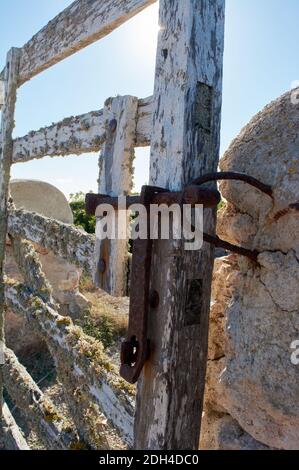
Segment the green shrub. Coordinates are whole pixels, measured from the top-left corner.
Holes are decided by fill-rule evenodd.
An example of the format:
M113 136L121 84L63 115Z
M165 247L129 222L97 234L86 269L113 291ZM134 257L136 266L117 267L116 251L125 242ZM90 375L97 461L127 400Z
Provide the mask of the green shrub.
M86 334L96 339L102 343L105 349L111 347L115 340L115 328L113 323L109 317L103 314L100 318L98 322L96 322L91 318L89 316L85 316L84 321L78 322Z
M79 227L84 229L88 233L95 233L95 228L96 220L95 216L90 216L86 214L85 207L85 196L83 192L79 192L74 194L70 194L70 206L74 216L74 224Z

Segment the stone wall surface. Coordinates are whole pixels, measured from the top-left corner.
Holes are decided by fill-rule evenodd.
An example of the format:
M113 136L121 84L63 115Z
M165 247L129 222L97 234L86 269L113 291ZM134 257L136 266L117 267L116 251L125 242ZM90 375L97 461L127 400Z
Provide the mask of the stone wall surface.
M299 449L299 366L291 363L291 343L299 338L299 207L299 105L294 102L294 92L289 92L270 104L252 119L230 146L221 161L221 170L246 173L273 187L273 199L244 183L228 181L221 183L221 191L226 203L221 211L218 223L218 234L229 241L259 251L258 263L233 255L217 260L215 264L209 347L209 360L205 401L205 412L201 448L224 448L255 449L264 448Z

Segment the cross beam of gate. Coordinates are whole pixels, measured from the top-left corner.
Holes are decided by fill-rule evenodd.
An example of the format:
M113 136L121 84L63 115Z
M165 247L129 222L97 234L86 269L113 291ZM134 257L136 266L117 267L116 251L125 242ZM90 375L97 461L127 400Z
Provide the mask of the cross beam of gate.
M207 356L208 325L210 301L211 278L213 263L213 249L205 243L201 252L186 252L180 242L160 240L154 242L151 284L152 289L158 292L160 300L158 308L151 310L149 316L149 336L152 347L152 354L144 369L138 385L137 406L135 422L135 449L198 449ZM224 25L224 0L171 0L160 0L160 21L161 31L159 35L155 84L153 130L151 148L150 184L174 190L179 190L198 175L216 170L218 162L221 106L222 72ZM215 230L215 213L211 210L206 210L204 224L209 234Z

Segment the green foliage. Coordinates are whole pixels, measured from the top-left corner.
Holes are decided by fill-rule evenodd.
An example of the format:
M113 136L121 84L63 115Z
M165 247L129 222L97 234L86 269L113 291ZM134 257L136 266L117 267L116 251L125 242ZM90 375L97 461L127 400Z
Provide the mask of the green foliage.
M114 343L115 339L115 327L113 323L110 318L106 314L102 314L99 321L96 323L89 316L85 316L84 320L82 321L80 325L85 333L90 336L96 339L102 343L105 349L109 347Z
M217 207L217 210L221 210L225 205L225 202L222 198Z
M79 227L84 229L88 233L95 233L95 227L96 221L95 216L90 216L86 214L85 207L85 196L83 192L78 192L74 194L70 194L70 206L74 216L74 224Z

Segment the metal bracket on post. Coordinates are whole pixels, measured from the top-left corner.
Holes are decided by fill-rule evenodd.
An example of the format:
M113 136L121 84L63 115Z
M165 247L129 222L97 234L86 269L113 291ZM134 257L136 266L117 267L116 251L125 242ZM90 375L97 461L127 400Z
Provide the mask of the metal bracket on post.
M133 247L133 254L131 274L131 285L129 319L129 323L126 341L123 342L121 352L121 362L120 375L130 383L135 383L138 379L144 365L150 355L150 344L147 333L147 324L149 307L155 308L159 302L158 295L150 294L150 282L152 247L152 241L150 235L150 225L149 221L151 204L165 204L169 206L173 204L189 204L193 206L200 203L206 208L213 208L220 202L221 198L220 194L217 190L199 187L200 185L211 181L224 180L236 180L245 182L258 189L272 198L272 188L249 176L244 174L230 172L205 175L195 180L181 192L170 192L165 189L149 186L143 186L140 196L127 196L125 209L129 209L133 204L143 204L147 211L147 239L135 239ZM203 232L203 240L206 242L246 257L257 262L258 252L231 244L215 236ZM86 194L86 210L89 215L94 214L98 206L102 204L110 204L113 208L118 209L118 198L96 194Z
M154 304L157 300L154 295L151 298L149 290L151 268L152 242L150 235L150 204L165 204L169 206L173 204L189 204L194 207L197 204L201 204L206 208L216 207L221 198L220 194L217 190L201 188L195 185L191 185L186 187L184 191L180 192L170 192L165 189L149 186L143 186L140 196L129 196L126 200L126 210L135 203L143 204L147 211L147 239L135 239L133 247L133 254L131 274L131 286L129 320L127 339L122 345L120 374L124 379L130 383L135 383L138 379L144 365L149 356L150 350L150 346L147 334L147 330L148 312L150 304ZM118 198L108 196L92 194L86 194L86 210L88 214L94 214L98 206L102 204L108 204L117 209L118 203Z

